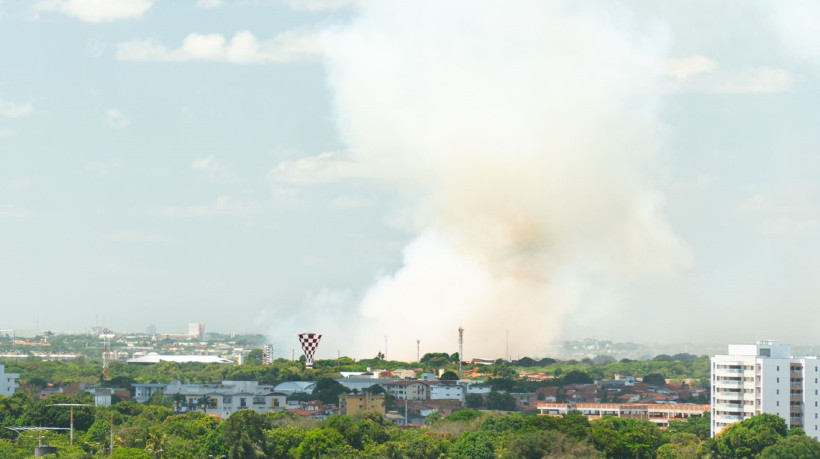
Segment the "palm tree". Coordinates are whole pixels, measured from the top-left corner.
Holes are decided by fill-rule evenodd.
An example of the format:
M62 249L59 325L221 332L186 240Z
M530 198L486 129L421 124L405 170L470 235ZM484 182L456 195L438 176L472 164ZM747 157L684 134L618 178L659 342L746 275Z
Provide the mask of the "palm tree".
M207 408L216 408L216 400L208 395L203 395L197 399L197 405L203 409L203 412L207 413Z
M175 405L176 411L178 414L181 410L182 404L186 402L186 397L179 393L177 393L173 395L172 399Z

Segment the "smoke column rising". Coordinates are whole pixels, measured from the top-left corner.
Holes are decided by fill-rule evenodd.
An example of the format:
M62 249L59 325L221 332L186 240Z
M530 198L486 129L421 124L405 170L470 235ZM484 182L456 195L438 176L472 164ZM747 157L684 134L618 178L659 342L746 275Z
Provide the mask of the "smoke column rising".
M361 301L360 355L375 355L385 334L390 335L392 358L415 358L415 337L420 337L426 351L455 351L458 325L465 327L467 357L498 357L504 354L505 328L518 354L544 355L543 345L560 337L568 314L586 315L616 307L617 300L601 292L618 291L608 287L656 273L673 272L690 263L689 249L674 236L661 214L662 197L652 186L663 138L657 116L658 90L667 40L663 27L639 25L627 10L614 3L519 1L431 1L365 3L352 23L324 35L327 63L341 133L361 168L398 191L411 203L406 211L416 238L404 249L403 268L374 282Z

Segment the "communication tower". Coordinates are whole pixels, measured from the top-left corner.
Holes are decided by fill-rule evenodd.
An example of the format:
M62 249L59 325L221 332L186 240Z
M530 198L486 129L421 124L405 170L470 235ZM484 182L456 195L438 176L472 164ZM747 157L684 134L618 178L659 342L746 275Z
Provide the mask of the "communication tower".
M113 335L108 328L105 328L99 338L103 340L103 352L102 356L103 360L103 379L108 381L109 377L109 365L111 356L110 347L110 339L114 337L114 333Z
M298 334L300 343L306 359L305 369L313 369L313 360L315 352L323 335L310 332Z

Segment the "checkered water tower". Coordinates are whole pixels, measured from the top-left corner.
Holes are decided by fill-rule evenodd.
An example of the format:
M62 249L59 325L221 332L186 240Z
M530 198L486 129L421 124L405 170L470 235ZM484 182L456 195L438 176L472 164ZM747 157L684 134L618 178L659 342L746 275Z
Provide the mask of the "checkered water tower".
M313 361L315 352L323 335L309 332L299 334L299 340L306 359L305 367L309 369L313 369Z

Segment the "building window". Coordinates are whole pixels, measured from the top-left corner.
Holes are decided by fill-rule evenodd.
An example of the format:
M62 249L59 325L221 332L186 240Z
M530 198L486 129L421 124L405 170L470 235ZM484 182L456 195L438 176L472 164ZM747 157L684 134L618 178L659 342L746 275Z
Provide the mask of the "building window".
M777 395L779 395L779 389L777 389L776 392Z
M778 378L780 377L776 378L776 382L779 383L780 382L780 378Z
M780 370L780 366L778 366L780 365L776 366L776 371L779 371Z
M779 401L776 401L776 406L779 406Z

